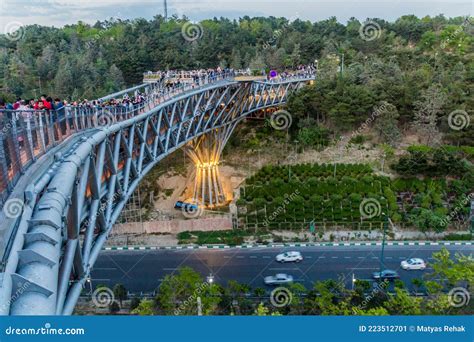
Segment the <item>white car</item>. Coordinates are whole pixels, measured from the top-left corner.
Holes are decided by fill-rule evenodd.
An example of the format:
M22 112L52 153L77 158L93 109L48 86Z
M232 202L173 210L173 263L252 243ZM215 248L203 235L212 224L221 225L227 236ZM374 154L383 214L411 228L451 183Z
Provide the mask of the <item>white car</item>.
M274 276L268 276L264 278L264 281L266 285L274 285L285 284L293 282L293 277L290 275L285 274L281 273L282 274L277 274Z
M426 268L426 264L424 260L419 258L410 258L412 259L405 260L401 262L401 268L405 270L423 270Z
M286 262L299 262L303 260L303 258L300 252L296 251L290 251L288 252L282 253L277 255L276 257L276 261L279 262L283 263Z

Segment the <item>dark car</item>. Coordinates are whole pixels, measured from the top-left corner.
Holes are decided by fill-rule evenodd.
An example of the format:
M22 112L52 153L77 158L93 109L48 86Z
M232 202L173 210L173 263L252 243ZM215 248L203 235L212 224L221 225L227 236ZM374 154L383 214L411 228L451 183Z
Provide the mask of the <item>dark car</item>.
M372 276L375 279L380 279L385 280L383 279L392 280L400 278L399 274L396 271L392 270L384 270L381 272L374 272Z
M198 210L199 208L196 204L188 203L181 201L177 201L175 204L174 208L179 210L183 210L187 212L193 212Z

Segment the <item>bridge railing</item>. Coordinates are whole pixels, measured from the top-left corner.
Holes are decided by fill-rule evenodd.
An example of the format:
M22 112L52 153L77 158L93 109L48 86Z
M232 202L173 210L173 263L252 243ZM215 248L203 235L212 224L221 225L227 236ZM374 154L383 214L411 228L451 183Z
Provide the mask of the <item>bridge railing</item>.
M150 110L167 101L186 92L226 79L232 79L233 74L223 74L200 78L191 83L184 83L177 86L168 87L144 85L147 93L145 101L134 104L123 104L112 106L72 106L68 105L55 110L32 110L28 109L16 110L0 110L0 208L21 176L34 161L76 133L90 129L99 128L123 121Z

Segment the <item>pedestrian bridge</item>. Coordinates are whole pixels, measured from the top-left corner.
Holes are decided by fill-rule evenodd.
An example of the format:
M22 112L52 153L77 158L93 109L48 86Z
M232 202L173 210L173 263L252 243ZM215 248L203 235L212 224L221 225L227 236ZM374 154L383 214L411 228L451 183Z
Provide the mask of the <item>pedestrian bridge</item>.
M0 187L2 211L0 221L4 253L0 281L0 313L6 315L68 315L72 313L76 302L89 277L92 268L114 224L131 195L144 176L166 156L185 146L204 168L218 157L235 126L251 113L284 104L291 93L314 80L314 74L300 74L276 81L260 80L237 80L232 76L222 76L196 84L183 86L178 89L165 90L152 83L133 88L114 95L138 90L148 94L145 103L130 108L116 107L88 108L68 107L60 112L21 113L4 111L2 115L3 124L0 142ZM221 196L215 170L203 171L195 191L205 203L218 204ZM205 158L200 157L204 145L211 146L213 157Z

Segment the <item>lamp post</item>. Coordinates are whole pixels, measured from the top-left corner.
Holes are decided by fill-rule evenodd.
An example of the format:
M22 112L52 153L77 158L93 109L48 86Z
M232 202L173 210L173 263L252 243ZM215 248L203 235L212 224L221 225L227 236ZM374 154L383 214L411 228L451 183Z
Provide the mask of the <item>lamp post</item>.
M383 234L382 245L380 261L380 275L379 280L381 280L383 268L384 268L384 250L385 244L386 232L388 224L388 217L386 213L384 212L382 212L383 220Z

